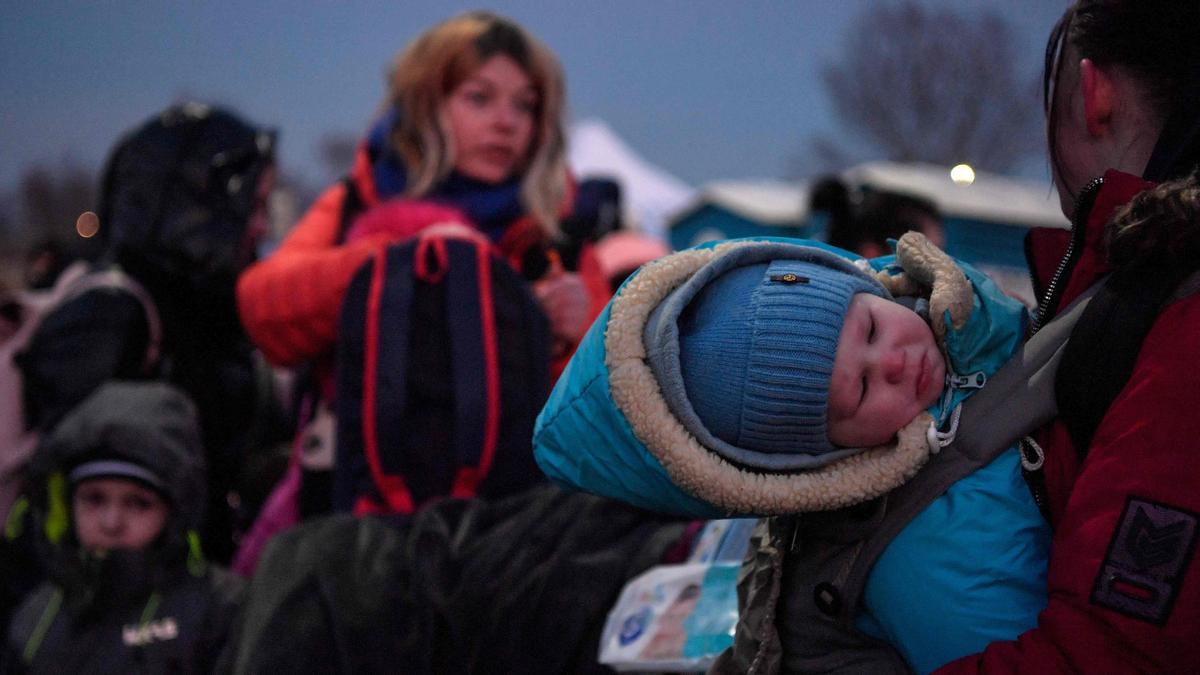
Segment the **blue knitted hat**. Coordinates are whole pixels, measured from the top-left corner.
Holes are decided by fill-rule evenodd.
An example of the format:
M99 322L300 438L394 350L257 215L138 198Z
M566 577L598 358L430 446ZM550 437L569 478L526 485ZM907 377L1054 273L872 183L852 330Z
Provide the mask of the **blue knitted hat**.
M732 460L752 468L779 468L773 460L802 453L811 457L810 467L819 466L847 455L844 449L835 448L827 438L826 418L829 387L840 331L849 305L855 293L866 292L889 297L880 284L845 260L823 250L813 250L805 259L776 259L733 266L714 276L694 296L678 317L679 363L686 396L700 421L710 434L732 447L718 448Z

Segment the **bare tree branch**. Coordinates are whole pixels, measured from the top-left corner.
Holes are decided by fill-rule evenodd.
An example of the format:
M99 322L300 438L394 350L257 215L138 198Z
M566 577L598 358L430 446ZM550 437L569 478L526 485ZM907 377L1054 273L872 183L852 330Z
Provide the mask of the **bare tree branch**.
M912 0L894 4L879 4L865 11L852 24L841 59L824 67L820 75L846 136L855 135L861 143L876 148L881 156L897 161L922 161L948 165L965 162L994 171L1007 171L1040 149L1040 114L1033 82L1022 82L1014 72L1013 34L1008 23L997 14L970 15L947 9L929 9ZM825 134L811 140L813 157L831 157L830 148L844 144Z

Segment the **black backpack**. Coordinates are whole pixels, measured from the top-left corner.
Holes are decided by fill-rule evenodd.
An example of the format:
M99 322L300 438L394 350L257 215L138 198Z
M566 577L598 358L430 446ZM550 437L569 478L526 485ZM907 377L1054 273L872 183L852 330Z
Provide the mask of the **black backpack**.
M60 418L102 383L111 379L143 379L155 376L160 368L162 328L157 307L145 289L131 277L116 269L88 272L73 280L55 305L45 310L24 349L15 355L14 360L20 371L25 422L27 428L43 432L52 428Z
M214 373L213 361L245 343L239 360L250 370L249 349L237 319L234 289L237 274L252 257L246 230L256 207L256 189L260 176L272 163L273 134L256 129L228 112L191 102L166 109L125 136L112 151L102 182L99 239L106 252L98 270L79 279L56 306L44 313L24 352L16 359L22 372L26 422L29 427L48 430L65 412L105 380L172 376L171 367L182 359L203 362L202 368ZM182 383L194 396L196 385L191 381Z
M358 271L343 299L336 352L337 459L334 480L334 507L359 513L410 514L433 497L498 497L516 493L545 480L534 461L531 441L534 422L549 393L550 340L548 323L523 278L494 252L482 236L437 234L427 230L416 238L382 249Z

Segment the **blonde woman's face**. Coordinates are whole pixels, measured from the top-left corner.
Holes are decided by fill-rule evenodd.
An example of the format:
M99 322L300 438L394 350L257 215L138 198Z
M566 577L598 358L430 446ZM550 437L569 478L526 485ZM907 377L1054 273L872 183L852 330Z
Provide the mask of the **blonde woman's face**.
M454 167L461 174L488 183L500 183L510 178L523 164L528 155L534 132L538 95L530 78L515 61L505 55L497 55L488 60L470 77L457 86L450 94L445 104L445 112L455 151Z

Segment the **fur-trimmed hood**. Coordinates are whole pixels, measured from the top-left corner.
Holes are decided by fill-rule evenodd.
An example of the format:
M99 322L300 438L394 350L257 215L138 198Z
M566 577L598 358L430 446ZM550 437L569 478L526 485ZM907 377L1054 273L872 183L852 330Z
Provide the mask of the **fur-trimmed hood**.
M776 514L834 509L872 499L899 485L918 470L938 443L929 430L934 418L956 406L970 391L954 391L903 429L893 444L861 450L815 469L783 471L752 471L732 463L705 446L672 411L663 390L672 383L659 382L648 359L645 332L652 313L671 293L716 258L751 247L774 250L784 257L816 249L823 257L831 252L853 258L843 251L805 240L738 240L678 252L645 266L621 288L589 331L539 417L534 435L535 455L543 471L559 484L601 494L653 510L703 517ZM1021 337L1024 309L1006 297L984 276L968 268L962 281L970 320L961 317L963 308L948 308L953 316L944 345L950 354L950 374L982 368L983 379L1002 364ZM867 269L884 270L894 261L891 256L873 261ZM985 308L978 299L981 293L989 299ZM890 271L880 276L887 282Z

